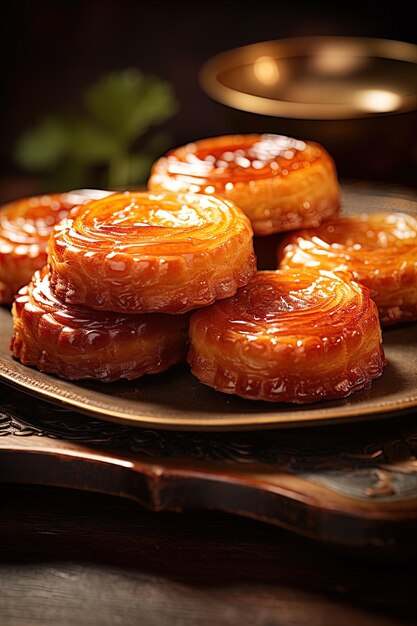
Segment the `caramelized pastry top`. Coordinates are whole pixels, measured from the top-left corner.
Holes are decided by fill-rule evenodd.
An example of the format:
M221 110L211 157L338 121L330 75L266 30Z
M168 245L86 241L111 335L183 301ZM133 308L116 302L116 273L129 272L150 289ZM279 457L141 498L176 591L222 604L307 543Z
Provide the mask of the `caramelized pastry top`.
M46 244L55 224L67 216L70 209L75 206L74 198L69 194L65 193L30 197L17 200L3 206L0 210L0 253L6 254L12 252L17 255L29 255L33 256L46 249Z
M381 343L381 333L376 306L370 297L369 290L353 281L348 273L344 276L325 271L300 270L258 272L251 281L234 296L192 314L190 326L190 349L187 357L193 373L201 382L227 393L235 393L245 398L279 402L313 402L321 399L344 397L367 386L382 373L385 361Z
M47 258L46 250L49 237L56 223L65 218L73 207L98 197L109 195L107 191L85 189L65 193L28 197L14 201L0 208L0 304L11 304L14 295L22 286L28 283L35 271L41 268L46 264Z
M287 260L292 259L293 264L306 264L313 267L319 262L321 267L331 269L352 269L366 268L366 272L391 272L393 267L398 266L399 256L404 257L407 263L417 262L417 219L411 215L400 213L380 213L364 214L358 215L345 215L325 222L315 229L299 231L289 237L289 247L283 252L288 254Z
M111 192L89 189L83 189L64 193L59 193L21 198L0 207L0 252L5 254L11 252L17 255L27 255L34 256L39 252L44 252L49 237L55 225L66 217L71 209L92 200L108 196Z
M323 150L319 145L279 135L267 134L263 135L251 134L219 137L202 140L173 150L155 164L151 177L157 177L160 169L168 176L194 185L190 190L194 192L219 193L230 191L235 183L253 181L253 185L259 179L286 177L292 172L305 169L322 156Z
M149 194L145 192L127 192L113 195L107 199L91 202L73 211L61 228L57 227L55 240L59 243L70 245L84 251L88 247L88 252L102 251L108 253L108 260L120 253L130 256L151 254L153 256L160 256L192 253L204 250L212 243L217 246L226 239L232 225L240 230L249 228L241 212L229 202L211 197L186 194L179 196L164 194Z
M211 303L215 299L229 296L250 279L256 269L250 222L243 212L232 202L220 198L193 194L156 194L144 192L125 192L76 208L63 223L57 226L49 244L49 259L52 286L59 298L68 303L83 304L92 308L130 313L166 312L179 313Z
M364 314L364 306L371 308L369 293L347 276L347 280L328 271L313 272L298 270L293 272L277 271L259 271L254 278L233 297L215 304L210 311L201 312L203 317L213 315L213 327L220 337L225 332L235 332L250 342L257 340L282 343L300 348L311 340L321 351L322 343L339 341L351 324L355 316L360 317Z
M307 229L296 232L285 240L279 249L280 267L285 268L307 267L351 272L354 278L371 289L372 295L378 307L382 324L389 324L417 319L417 220L414 216L402 213L389 213L381 212L361 215L348 215L325 222L316 229Z
M154 163L148 183L151 191L190 192L205 194L216 194L234 202L249 216L255 235L265 235L292 230L302 227L319 225L323 220L337 214L340 202L340 193L335 166L331 157L323 147L315 143L272 134L250 134L214 137L200 140L173 150Z

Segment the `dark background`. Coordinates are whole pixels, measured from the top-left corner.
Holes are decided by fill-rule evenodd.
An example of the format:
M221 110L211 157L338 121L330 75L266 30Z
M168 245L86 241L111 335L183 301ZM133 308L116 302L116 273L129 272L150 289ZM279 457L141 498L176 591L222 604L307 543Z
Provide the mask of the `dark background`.
M137 67L147 73L153 73L171 82L181 106L179 113L166 124L174 146L196 138L240 130L224 114L224 109L209 99L200 88L197 76L201 65L214 54L233 47L264 40L301 35L348 35L390 38L416 43L415 19L410 14L412 3L393 2L385 6L379 2L344 2L324 4L312 1L268 2L261 0L251 2L167 1L158 0L143 2L131 0L40 0L36 1L14 0L1 3L1 55L3 88L0 103L0 166L3 195L19 172L13 160L13 147L20 133L35 124L44 114L76 107L84 88L104 73L129 67Z

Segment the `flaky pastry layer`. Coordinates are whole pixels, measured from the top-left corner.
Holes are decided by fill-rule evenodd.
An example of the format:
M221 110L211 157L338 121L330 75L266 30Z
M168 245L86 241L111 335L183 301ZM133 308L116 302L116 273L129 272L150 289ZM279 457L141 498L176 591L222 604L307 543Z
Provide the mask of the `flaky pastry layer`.
M27 284L35 271L42 268L47 263L47 242L55 224L67 216L69 212L73 207L106 193L99 190L79 190L73 192L27 197L9 203L0 208L0 304L11 304L13 297L21 287Z
M81 304L94 309L130 313L164 312L169 313L180 313L209 304L217 299L230 296L250 279L256 269L251 226L246 216L236 205L224 199L193 194L157 194L142 192L127 192L113 195L105 199L87 204L74 210L62 224L57 226L49 244L49 261L52 286L57 297L68 304Z
M355 279L368 287L378 307L381 323L385 325L417 319L417 220L414 216L402 213L379 212L368 214L341 216L324 223L317 229L305 230L292 234L283 243L278 252L281 268L311 267L335 271L349 271Z
M151 191L192 192L219 195L236 203L250 217L255 235L265 235L310 226L318 226L323 220L332 216L338 211L340 202L340 191L334 163L327 151L317 143L301 141L283 136L250 134L225 136L203 139L173 150L154 164L148 184Z
M305 403L332 398L342 398L369 386L372 380L381 375L385 364L378 313L375 303L371 300L369 290L352 281L348 275L344 278L330 272L318 271L288 270L258 272L251 281L234 296L192 314L190 325L190 349L187 357L193 373L200 381L224 393L233 393L248 399L282 402Z
M98 311L62 304L54 295L50 288L49 277L46 267L42 272L36 272L30 284L19 291L12 308L14 333L11 343L11 353L24 364L68 379L94 379L107 382L123 379L134 379L143 375L161 372L184 359L188 336L188 315L167 316L162 314L146 315L127 315Z

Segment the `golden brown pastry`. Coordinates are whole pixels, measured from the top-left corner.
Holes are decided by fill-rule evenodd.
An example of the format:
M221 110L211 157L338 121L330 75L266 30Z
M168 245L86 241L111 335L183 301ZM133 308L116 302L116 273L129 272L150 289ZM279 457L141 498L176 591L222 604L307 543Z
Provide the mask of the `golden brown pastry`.
M188 315L169 316L160 314L150 315L127 315L98 311L62 304L52 293L49 282L49 276L46 268L40 272L36 272L30 284L20 290L13 305L14 334L11 343L11 353L25 365L33 366L42 371L70 379L95 379L105 382L111 382L122 378L133 379L143 375L162 372L185 357L188 334Z
M348 215L333 219L321 225L318 229L304 230L291 235L279 250L280 264L282 268L296 268L305 267L318 268L335 271L350 271L355 279L368 287L378 307L381 323L385 325L417 319L417 218L403 213L373 213L358 215Z
M251 134L226 136L204 139L173 150L154 164L148 184L151 191L194 192L219 195L233 201L244 210L251 220L255 235L265 235L310 226L318 226L323 220L332 216L338 211L340 192L333 160L323 147L316 143L302 141L278 135L266 134Z
M376 305L371 299L368 289L357 284L346 274L346 279L326 271L306 271L298 270L258 272L251 281L234 296L192 314L190 324L190 350L187 358L194 374L200 381L225 393L233 393L245 398L275 402L307 403L329 398L342 398L369 386L372 380L381 376L385 362L381 341L381 333Z
M52 287L60 300L69 304L81 304L95 309L129 313L165 312L178 313L206 305L217 299L232 295L251 278L256 269L250 222L241 210L231 202L218 198L192 194L155 194L143 192L125 192L76 208L62 224L56 227L55 232L49 243L49 259Z
M47 258L46 248L48 239L55 224L68 215L70 209L97 196L106 193L96 190L81 190L76 192L28 197L14 201L0 208L0 304L11 304L14 295L21 287L29 282L35 270L40 269L46 264Z

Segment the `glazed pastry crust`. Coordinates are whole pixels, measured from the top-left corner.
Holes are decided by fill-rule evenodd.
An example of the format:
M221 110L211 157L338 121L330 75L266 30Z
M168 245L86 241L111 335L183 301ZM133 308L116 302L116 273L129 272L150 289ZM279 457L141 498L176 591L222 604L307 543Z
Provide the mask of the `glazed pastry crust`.
M277 135L262 135L252 134L224 136L205 139L177 148L158 160L153 166L148 184L149 189L155 192L163 191L180 192L188 191L219 195L236 203L250 217L255 235L263 235L292 230L303 227L318 226L321 222L337 213L340 203L340 190L333 160L323 147L316 143L302 141Z
M0 208L0 304L11 304L13 297L21 287L27 284L36 270L43 268L47 261L47 242L55 224L66 217L73 207L89 200L98 195L108 194L99 190L78 190L78 191L59 194L42 195L23 198L12 202Z
M385 325L417 319L417 220L414 216L402 213L380 213L341 216L323 224L316 230L305 230L295 233L283 242L278 252L281 268L289 268L312 267L335 271L349 271L355 279L369 288L378 307L381 323Z
M256 270L250 222L241 210L232 203L223 199L193 194L154 194L142 192L127 192L110 196L106 199L90 203L74 210L62 224L56 227L55 232L49 243L49 261L52 286L57 297L66 304L81 304L94 309L128 313L142 313L155 312L180 313L209 304L215 300L233 295L239 287L247 283Z
M47 256L46 250L48 239L55 224L66 216L74 204L69 201L68 194L55 194L49 195L29 197L17 200L6 205L0 209L0 304L10 304L14 296L21 287L29 282L35 270L42 268L46 264Z
M43 372L50 373L69 379L94 379L107 382L123 379L134 379L146 374L153 374L164 371L185 357L188 335L188 315L169 316L160 314L150 315L125 315L91 310L79 307L68 306L57 300L50 289L49 276L46 268L41 272L36 272L30 284L19 291L12 308L14 333L11 343L11 353L25 365L32 366Z
M233 297L192 314L190 324L190 349L187 357L194 375L202 382L222 392L236 394L245 398L275 402L307 403L330 398L342 398L369 386L372 380L381 376L385 362L377 310L368 290L350 279L349 275L343 278L330 272L318 271L289 270L258 272L252 280Z

